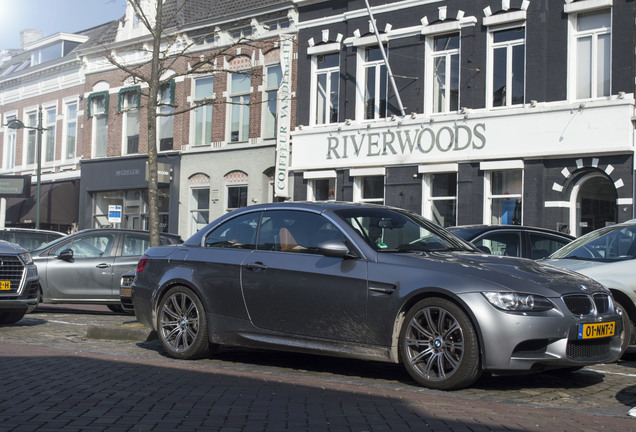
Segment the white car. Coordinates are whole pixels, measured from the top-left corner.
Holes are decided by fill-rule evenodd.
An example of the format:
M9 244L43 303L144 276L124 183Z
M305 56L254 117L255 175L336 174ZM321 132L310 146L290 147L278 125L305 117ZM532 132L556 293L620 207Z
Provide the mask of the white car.
M622 310L623 318L622 348L621 356L628 347L636 342L636 219L624 223L613 225L598 229L583 236L560 249L543 262L552 265L578 272L596 280L611 290L615 301Z

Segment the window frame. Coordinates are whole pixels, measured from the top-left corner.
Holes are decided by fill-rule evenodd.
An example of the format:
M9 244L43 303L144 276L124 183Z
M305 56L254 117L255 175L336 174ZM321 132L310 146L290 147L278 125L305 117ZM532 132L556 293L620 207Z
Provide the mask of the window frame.
M311 75L310 112L309 121L311 126L320 125L338 124L340 111L339 107L340 85L340 51L318 53L311 56ZM319 121L318 106L320 100L318 92L318 87L319 77L324 75L326 84L325 89L325 101L323 109L322 117L325 121ZM321 69L319 66L319 61L321 57L333 56L337 56L338 62L337 66L326 67ZM333 106L331 98L327 96L333 93L334 87L336 96L335 107ZM335 120L332 122L332 116L329 111L335 109ZM336 78L334 86L333 79L334 73Z
M120 93L120 103L123 116L122 123L122 155L139 154L140 132L140 122L141 118L139 106L140 100L140 93L136 91L127 91L129 92ZM136 131L131 131L137 135L131 135L129 129L131 117L136 116ZM136 147L135 151L131 151L131 144L130 139L136 137Z
M91 108L91 117L93 118L92 125L92 134L91 143L93 158L108 157L108 109L109 111L108 102L108 96L105 94L95 94L89 101ZM99 142L100 134L98 130L102 121L104 123L103 128L104 128L103 135L105 139L104 143ZM96 109L97 105L97 101L103 99L104 103L104 110L99 112ZM103 149L99 148L103 145Z
M24 128L23 139L23 166L28 167L37 165L37 133L36 129L37 125L38 111L38 107L31 107L24 110L24 124L30 128Z
M15 168L16 163L17 139L17 133L16 129L9 128L5 126L4 131L4 138L2 168L9 170ZM6 125L13 120L18 119L18 115L17 111L4 113L4 125Z
M208 75L192 77L191 92L191 106L193 107L191 117L190 140L192 147L199 147L210 146L212 142L212 131L214 118L213 113L213 103L198 105L197 102L202 101L206 102L213 101L216 97L214 90L215 79L214 75ZM202 98L197 98L197 82L201 82L212 79L212 93ZM197 130L199 122L197 120L200 113L203 120L201 123L203 128L200 132ZM200 136L199 140L196 139Z
M426 40L425 71L425 75L430 78L426 79L425 103L426 111L432 114L440 114L459 111L460 107L460 90L459 85L461 81L461 31L454 31L447 33L436 33L427 35ZM443 57L446 62L445 72L446 78L444 85L445 87L445 98L443 110L436 110L436 95L434 82L435 78L435 60ZM456 35L459 39L457 48L436 51L435 47L435 42L436 38L446 36L453 36ZM453 57L457 55L457 81L458 85L456 101L457 109L451 110L451 100L453 77Z
M492 26L488 28L487 45L487 65L486 98L487 108L507 108L524 105L526 100L527 56L526 42L527 38L527 31L525 21L512 23L502 26ZM494 90L495 68L495 51L505 49L506 53L506 68L505 70L506 82L505 88L513 88L514 70L514 47L523 46L523 101L520 103L513 103L513 92L506 92L503 105L494 106L494 98L493 94ZM523 37L507 41L499 42L494 41L496 33L522 28L523 30Z
M262 130L261 135L263 139L276 139L277 135L278 94L278 90L280 86L280 82L275 86L270 86L268 80L270 69L278 68L280 71L280 75L282 79L282 66L280 62L276 63L272 63L264 66L263 81L263 100L264 102L262 112ZM273 92L274 99L270 99ZM270 125L272 130L270 135Z
M367 60L367 55L371 49L381 50L378 44L362 45L357 46L357 60L356 83L357 91L356 106L355 110L356 114L356 120L361 121L372 121L387 117L388 111L389 86L388 69L382 57L376 60ZM372 118L367 118L367 108L366 104L367 96L367 84L368 70L374 69L375 76L374 85L374 92L381 95L382 91L382 82L381 75L384 68L385 79L384 96L385 97L384 116L381 112L381 103L382 99L379 97L374 98L373 113ZM383 42L386 55L389 56L389 52L388 43Z
M78 140L79 101L76 97L75 99L71 99L63 101L63 119L62 154L61 160L74 160L76 156ZM69 130L71 130L71 125L75 125L73 127L75 132L73 146L72 156L69 152ZM75 104L75 114L73 118L69 115L69 107Z
M458 198L458 186L459 184L457 176L458 174L456 169L454 170L446 170L425 172L422 177L422 215L426 218L435 222L444 227L457 225L458 211L457 212ZM455 195L451 196L433 196L433 192L434 188L433 183L435 175L455 175ZM454 204L454 220L448 224L439 222L433 213L434 201L452 201Z
M524 216L523 207L523 202L525 171L523 167L513 166L515 167L498 167L494 166L489 169L484 169L484 197L483 224L523 225ZM503 215L499 218L501 220L497 221L493 220L493 200L512 199L520 200L520 217L519 224L515 224L513 223L507 224L502 221ZM519 171L521 180L520 191L519 193L492 194L493 177L493 173L502 172L513 172L515 171Z
M607 6L598 8L588 8L582 7L570 11L568 18L569 23L568 46L568 99L572 101L579 100L585 100L607 98L611 96L612 92L612 75L613 53L612 41L613 33L613 9L611 4ZM591 47L592 53L590 61L590 97L579 97L579 87L580 83L579 70L579 59L578 44L579 40L588 37L592 37L592 42ZM607 35L609 39L609 51L607 54L609 64L607 65L608 75L608 89L607 94L599 95L598 90L599 83L598 78L598 37L601 35ZM606 12L609 16L609 28L603 27L598 27L594 29L581 31L577 29L579 21L580 15L596 14L600 14ZM586 2L578 2L583 4Z
M250 111L251 95L253 90L251 84L251 74L237 70L232 72L228 73L228 100L230 105L229 114L227 118L227 142L233 144L245 143L249 141L250 130ZM244 80L249 80L249 85L246 90L236 91L233 87L234 82L233 79L236 76L242 76ZM238 130L234 131L234 119L236 113L238 120ZM236 131L236 139L233 138ZM244 129L247 125L247 131Z

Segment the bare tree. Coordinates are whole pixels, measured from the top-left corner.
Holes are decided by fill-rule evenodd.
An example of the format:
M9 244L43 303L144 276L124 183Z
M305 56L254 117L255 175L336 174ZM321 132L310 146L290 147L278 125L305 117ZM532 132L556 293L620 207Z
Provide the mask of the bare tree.
M156 119L161 116L173 116L184 113L205 105L230 102L213 99L198 102L193 106L182 107L174 106L170 113L157 112L159 108L169 105L167 102L158 100L160 89L176 77L192 75L203 72L226 72L224 58L235 54L237 46L256 46L252 39L242 37L206 53L193 52L192 48L200 42L215 36L219 29L201 33L194 36L180 32L178 18L183 9L187 7L188 0L173 0L170 11L165 13L163 0L151 2L155 10L145 10L142 5L148 3L137 0L127 0L128 4L132 7L137 18L149 33L149 37L134 48L145 53L149 61L129 65L113 51L105 50L105 57L113 65L130 76L136 83L144 83L139 95L144 102L139 105L146 108L147 115L148 161L148 197L150 242L151 246L159 245L158 161ZM253 75L255 71L251 70L242 73Z

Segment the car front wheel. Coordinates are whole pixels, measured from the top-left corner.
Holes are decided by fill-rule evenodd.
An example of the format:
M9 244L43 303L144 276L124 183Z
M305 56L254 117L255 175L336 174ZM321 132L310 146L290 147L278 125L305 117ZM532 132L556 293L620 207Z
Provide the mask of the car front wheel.
M206 318L203 306L198 297L190 290L184 287L176 287L169 290L160 302L157 315L157 325L159 338L163 347L170 356L181 359L193 359L207 356L212 349L208 339Z
M407 314L400 333L399 346L401 359L406 369L413 379L423 386L436 389L449 390L468 386L478 379L481 374L478 342L475 330L467 315L456 304L441 298L428 298L417 303Z
M21 310L17 311L12 311L0 312L0 324L11 324L15 323L19 321L25 316L26 312L26 310Z

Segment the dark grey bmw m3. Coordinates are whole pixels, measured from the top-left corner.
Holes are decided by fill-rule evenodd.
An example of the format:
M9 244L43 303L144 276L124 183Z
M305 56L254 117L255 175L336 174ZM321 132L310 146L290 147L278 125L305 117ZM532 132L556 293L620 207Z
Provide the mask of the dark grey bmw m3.
M449 390L471 385L483 373L522 373L561 368L571 369L618 358L621 320L608 289L584 276L525 259L488 255L419 215L401 209L369 204L318 202L314 203L280 203L256 205L231 212L206 226L182 245L151 248L140 259L132 290L134 309L138 320L156 330L165 351L174 358L191 359L210 355L220 345L254 347L402 363L414 380L426 387Z

